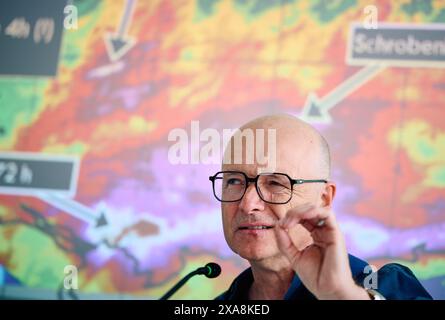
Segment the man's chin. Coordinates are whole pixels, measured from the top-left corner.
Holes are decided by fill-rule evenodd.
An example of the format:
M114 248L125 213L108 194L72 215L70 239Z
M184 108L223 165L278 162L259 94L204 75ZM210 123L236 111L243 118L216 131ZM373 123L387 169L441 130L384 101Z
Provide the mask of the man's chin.
M276 252L272 252L272 250L266 250L263 248L253 248L245 249L247 248L242 248L236 251L236 253L241 257L249 261L260 261L265 259L270 258L276 255Z

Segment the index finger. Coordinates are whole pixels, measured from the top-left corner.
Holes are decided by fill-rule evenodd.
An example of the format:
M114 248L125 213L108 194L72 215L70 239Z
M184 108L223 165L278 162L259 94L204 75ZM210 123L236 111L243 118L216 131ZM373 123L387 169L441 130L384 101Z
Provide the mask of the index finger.
M300 223L309 231L311 232L316 228L336 229L336 221L335 216L330 208L322 208L318 210L321 212L314 217L303 221Z
M329 208L320 208L313 205L307 205L294 207L287 212L285 218L281 221L281 225L285 228L291 228L300 223L304 222L303 225L309 230L315 228L320 221L324 221L323 226L334 226L334 222L331 217L333 216ZM307 228L311 226L313 228Z

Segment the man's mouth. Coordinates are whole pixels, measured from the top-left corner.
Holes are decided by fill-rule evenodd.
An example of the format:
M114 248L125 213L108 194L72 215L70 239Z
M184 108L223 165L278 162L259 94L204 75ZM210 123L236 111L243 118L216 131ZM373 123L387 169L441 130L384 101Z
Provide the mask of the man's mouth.
M249 226L241 226L240 225L239 230L262 230L269 229L273 228L273 226L263 225L251 225Z

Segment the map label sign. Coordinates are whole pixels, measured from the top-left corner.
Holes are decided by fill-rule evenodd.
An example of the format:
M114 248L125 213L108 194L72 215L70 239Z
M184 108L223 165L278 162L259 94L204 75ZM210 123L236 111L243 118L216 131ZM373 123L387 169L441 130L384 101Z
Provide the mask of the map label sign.
M16 0L12 1L0 1L0 74L11 75L55 76L57 72L62 35L63 31L64 9L67 1L57 0Z
M364 28L362 24L351 24L346 59L347 64L354 65L384 64L388 66L413 67L445 67L445 24L400 24L378 23L378 29Z
M34 196L38 193L42 192L60 195L66 197L74 197L76 191L79 169L80 160L76 157L61 155L51 155L35 153L19 152L0 152L0 194L25 195Z

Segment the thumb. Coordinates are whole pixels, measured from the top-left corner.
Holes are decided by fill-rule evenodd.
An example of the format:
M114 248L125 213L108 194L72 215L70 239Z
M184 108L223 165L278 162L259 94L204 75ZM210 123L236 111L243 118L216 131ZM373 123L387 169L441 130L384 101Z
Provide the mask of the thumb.
M279 224L277 224L275 228L274 228L276 236L278 248L286 257L291 263L293 265L297 262L301 254L301 252L295 245L292 241L292 240L289 234L289 230L285 228Z

